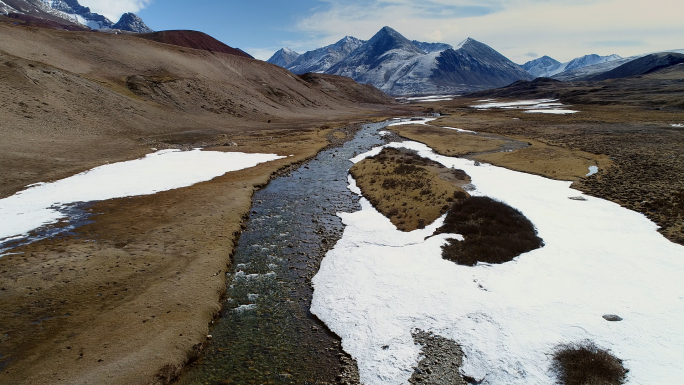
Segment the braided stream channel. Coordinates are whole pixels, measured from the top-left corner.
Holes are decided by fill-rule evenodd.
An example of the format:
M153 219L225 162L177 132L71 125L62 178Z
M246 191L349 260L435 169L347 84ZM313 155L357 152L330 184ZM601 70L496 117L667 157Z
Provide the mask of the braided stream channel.
M211 331L212 339L199 359L189 366L177 383L182 384L318 384L349 383L341 373L349 372L354 364L341 350L339 338L328 330L309 310L313 291L310 282L326 252L341 238L344 226L336 213L359 211L358 196L349 192L347 176L352 163L348 159L386 142L377 133L389 123L366 124L349 140L340 146L325 150L299 168L271 181L269 185L255 194L251 213L237 246L232 270L227 277L227 299L221 316Z

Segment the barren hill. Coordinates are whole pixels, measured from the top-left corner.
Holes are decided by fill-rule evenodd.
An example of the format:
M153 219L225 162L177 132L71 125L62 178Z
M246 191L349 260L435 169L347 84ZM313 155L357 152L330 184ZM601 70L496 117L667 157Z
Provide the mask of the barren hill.
M276 65L234 55L162 44L130 35L119 35L89 32L69 32L0 23L0 78L0 113L3 117L0 129L4 139L1 144L3 172L0 178L0 196L7 196L23 186L43 180L67 176L104 162L103 154L109 161L141 156L141 145L149 138L189 131L194 132L275 128L295 121L300 125L320 126L327 120L367 113L357 102L367 102L368 86L345 80L328 81L325 92ZM391 101L375 91L375 102L386 103ZM179 34L158 34L162 38Z
M204 50L212 52L221 52L253 59L253 57L241 50L231 47L204 33L196 31L186 30L170 30L151 33L139 34L135 36L162 43L184 47Z

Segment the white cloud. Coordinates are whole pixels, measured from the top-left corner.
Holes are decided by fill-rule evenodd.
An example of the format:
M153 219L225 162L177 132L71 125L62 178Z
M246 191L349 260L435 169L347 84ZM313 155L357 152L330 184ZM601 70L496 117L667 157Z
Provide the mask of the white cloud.
M136 13L150 4L153 0L81 0L78 2L82 5L90 8L92 12L103 15L109 19L116 23L118 21L122 14L129 12Z
M522 63L530 59L526 53L535 52L565 61L588 53L630 55L654 51L683 48L684 24L680 21L684 10L684 2L679 0L577 0L572 2L561 0L495 0L485 1L463 0L376 0L363 2L356 0L323 0L328 6L298 21L296 28L318 38L306 41L309 49L331 43L348 34L366 40L385 25L391 26L410 39L457 44L465 38L470 37L489 45L514 61ZM601 44L601 42L638 41L644 44Z
M281 48L246 48L244 50L255 58L261 60L265 61L269 59L276 52Z

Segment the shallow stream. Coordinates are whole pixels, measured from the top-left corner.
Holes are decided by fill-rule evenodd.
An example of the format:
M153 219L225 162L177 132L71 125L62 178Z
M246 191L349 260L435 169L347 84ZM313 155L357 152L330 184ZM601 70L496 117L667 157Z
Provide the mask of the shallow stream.
M360 209L357 195L351 193L347 186L347 173L352 164L349 159L385 142L377 133L388 123L365 125L354 137L341 146L323 151L315 158L293 171L270 182L268 186L255 194L251 213L238 244L233 262L233 271L229 273L225 309L211 332L212 338L201 358L189 368L178 383L185 384L321 384L334 382L350 363L341 350L339 338L309 312L312 295L310 280L318 270L320 261L341 236L344 227L337 212L352 212Z

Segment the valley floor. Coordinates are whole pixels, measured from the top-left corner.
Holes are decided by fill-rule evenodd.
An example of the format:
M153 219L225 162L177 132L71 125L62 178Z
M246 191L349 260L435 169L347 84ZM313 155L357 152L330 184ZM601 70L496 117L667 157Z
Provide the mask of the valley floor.
M198 355L208 334L212 318L218 314L230 258L249 209L253 192L280 171L314 156L331 141L345 140L346 130L332 130L355 122L384 119L378 115L396 115L403 112L378 109L364 113L352 110L341 112L328 121L284 119L276 124L243 122L239 128L189 130L180 124L167 134L147 133L143 139L131 140L131 133L111 136L113 151L100 154L107 146L92 147L101 137L93 136L73 141L80 133L37 135L26 122L19 122L19 129L1 127L24 152L3 151L2 163L14 172L2 184L1 197L8 197L25 185L44 181L36 170L47 170L51 180L65 177L97 165L135 158L154 149L205 147L225 151L272 153L289 157L231 173L193 186L150 195L101 201L88 207L95 221L63 237L48 239L11 250L13 254L0 257L0 326L0 382L33 384L64 383L166 383L174 379L185 363ZM578 105L571 108L581 111L574 115L530 115L515 111L481 111L468 107L478 101L457 98L423 105L450 114L425 126L399 126L390 128L402 136L423 142L446 155L467 157L521 171L574 182L573 187L641 212L663 227L660 231L672 241L683 243L682 227L684 158L684 132L673 125L684 122L681 112L658 112L614 106ZM513 141L532 144L506 153L487 154ZM600 167L597 175L585 177L589 165ZM201 127L207 127L212 119L203 115ZM50 144L52 140L68 142L64 147ZM448 138L458 138L441 150ZM59 159L54 165L44 163L51 158ZM446 126L479 133L439 128Z

